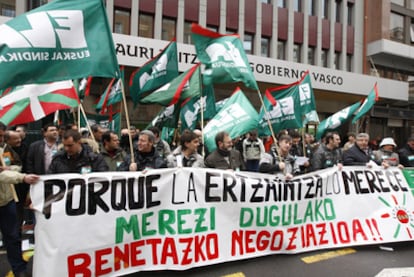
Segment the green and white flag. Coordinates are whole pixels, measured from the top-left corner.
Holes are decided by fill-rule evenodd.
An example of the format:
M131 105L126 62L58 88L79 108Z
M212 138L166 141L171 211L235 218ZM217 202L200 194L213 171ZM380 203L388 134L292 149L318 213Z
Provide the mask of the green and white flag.
M80 121L80 126L82 127L86 127L87 125L91 126L95 124L98 124L103 127L115 132L115 133L120 134L120 129L121 131L120 124L121 126L120 117L120 113L117 113L110 116L106 115L100 115L86 113L87 118L86 118L82 115L81 114Z
M208 120L214 117L217 113L215 105L215 99L214 90L212 86L205 86L203 89L203 96L201 97L188 98L183 104L181 108L180 118L181 122L181 130L189 129L192 130L196 128L197 122L201 120L201 105L203 108L203 119Z
M361 104L362 103L358 102L341 110L332 115L321 122L318 126L316 135L316 139L319 140L326 132L335 130L336 129L342 125L349 119L353 116L354 112L360 107Z
M269 125L269 121L272 127L273 132L277 133L284 129L294 129L302 127L302 117L300 106L300 99L299 94L295 93L276 100L275 98L278 96L273 89L272 93L270 90L266 90L264 101L264 107L261 107L259 115L259 126L258 131L259 135L263 136L267 136L272 134Z
M205 66L205 70L203 73L203 84L208 85L218 83L226 83L243 82L245 86L253 89L258 90L258 85L251 69L240 38L238 34L225 35L214 32L204 28L197 24L193 23L192 26L192 35L198 58Z
M366 98L364 100L352 121L353 124L360 118L368 112L374 105L379 99L378 92L377 84L376 82L373 88Z
M0 89L24 84L45 83L56 81L81 78L91 76L118 78L120 74L111 31L108 22L102 0L54 0L47 4L23 14L0 25Z
M159 88L174 79L179 75L177 53L177 44L175 40L173 40L155 57L131 74L129 86L130 86L130 93L134 103L137 104L142 97L144 93L152 91Z
M244 134L253 129L257 128L258 120L258 113L244 94L238 87L231 97L226 102L222 109L218 112L216 116L210 120L208 124L204 128L204 142L210 152L211 152L216 148L215 139L216 134L221 131L227 131L232 139Z
M178 101L183 100L190 97L195 97L200 96L201 92L200 91L201 87L200 78L200 64L197 64L171 81L142 99L141 98L140 103L145 104L152 104L156 103L165 106L169 106L178 103Z
M165 107L163 107L160 111L148 125L146 128L147 129L150 127L155 126L159 128L160 129L164 128L162 127L176 128L178 124L180 111L180 103L179 103Z

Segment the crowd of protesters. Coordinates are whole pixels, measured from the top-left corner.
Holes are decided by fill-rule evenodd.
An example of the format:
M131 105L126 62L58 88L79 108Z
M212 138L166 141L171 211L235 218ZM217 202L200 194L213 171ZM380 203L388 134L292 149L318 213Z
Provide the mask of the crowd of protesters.
M161 138L159 129L155 127L140 131L134 127L123 129L119 135L98 125L79 129L74 125L57 126L47 123L42 129L43 138L28 145L25 141L26 130L24 126L19 126L9 129L0 122L0 149L2 150L0 172L0 229L11 267L15 276L31 276L26 267L26 263L21 257L21 236L24 223L31 220L25 212L30 204L29 185L37 182L39 175L65 173L81 173L116 171L144 171L158 168L181 167L213 168L237 171L247 171L281 175L288 180L297 175L336 166L340 171L343 166L354 165L371 167L375 165L385 167L414 167L414 137L409 138L406 144L397 150L397 146L393 138L389 137L382 138L375 150L371 148L369 135L365 133L348 133L346 142L342 145L340 135L335 132L328 132L321 141L315 141L313 134L302 134L296 130L284 130L273 136L259 138L257 131L253 130L240 137L233 138L225 131L218 132L215 138L215 148L210 151L203 144L201 130L186 130L175 137L175 142L171 145Z

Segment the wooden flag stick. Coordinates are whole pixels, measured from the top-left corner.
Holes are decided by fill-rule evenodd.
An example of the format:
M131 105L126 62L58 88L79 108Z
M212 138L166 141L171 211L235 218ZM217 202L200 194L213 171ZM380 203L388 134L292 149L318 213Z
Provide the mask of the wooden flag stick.
M128 108L127 106L125 92L124 86L124 82L122 80L121 82L121 88L122 96L123 100L122 101L124 106L126 122L127 123L128 133L129 140L130 150L131 163L135 163L135 159L134 155L132 138L130 132L130 125Z
M274 131L271 124L270 120L270 116L267 116L267 121L274 143L274 144L276 148L276 152L279 157L279 160L281 157L279 148L277 144L277 140L275 136ZM266 115L270 114L269 113L266 108L261 94L259 90L257 90L259 97L260 100L264 110L264 114Z

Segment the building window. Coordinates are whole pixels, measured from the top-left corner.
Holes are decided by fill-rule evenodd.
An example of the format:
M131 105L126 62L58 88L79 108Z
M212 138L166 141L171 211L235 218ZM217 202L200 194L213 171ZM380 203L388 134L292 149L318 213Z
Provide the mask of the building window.
M297 12L302 12L302 1L300 0L294 0L294 11Z
M336 0L335 3L336 7L335 12L335 19L337 23L340 23L341 21L341 0Z
M328 50L322 50L321 54L321 58L322 66L324 67L328 67Z
M169 41L175 38L176 30L176 24L175 20L166 18L163 18L162 21L162 40L166 40Z
M268 38L262 38L261 41L261 56L268 57L270 56L270 39Z
M153 16L145 14L140 14L139 17L139 26L138 35L141 37L151 38L155 37L153 35L154 23Z
M11 17L15 17L16 13L15 15L15 6L8 5L2 4L1 7L1 15L4 16Z
M352 57L353 59L352 55L349 55L348 53L346 61L347 65L346 63L346 68L348 72L352 72Z
M127 11L119 10L115 10L114 13L115 13L114 20L114 32L116 33L125 34L129 35L130 33L130 27L129 29L130 23L130 13Z
M410 34L411 42L414 43L414 23L411 23Z
M261 0L261 4L262 3L270 4L270 0Z
M278 46L277 59L284 60L286 56L285 50L286 46L286 42L284 41L278 41Z
M410 7L408 7L412 10L414 10L414 0L411 0L410 3Z
M403 41L404 37L404 18L402 15L391 12L390 25L390 39L396 40L399 41Z
M184 25L184 37L183 42L187 44L192 44L191 29L192 22L185 22Z
M349 26L353 26L353 21L354 7L352 3L347 3L347 18L348 22L347 22Z
M341 57L340 53L336 52L335 51L334 62L334 68L338 70L340 69L340 55Z
M29 0L28 3L28 10L31 10L39 7L43 5L48 3L48 0Z
M253 54L253 35L249 34L245 34L244 37L244 39L243 46L246 53L247 54Z
M315 65L315 48L313 47L309 47L308 50L308 64L313 65Z
M278 0L278 7L285 8L286 8L286 0Z
M309 15L311 16L315 16L317 14L316 11L316 5L315 1L317 0L309 0Z
M301 45L299 44L294 44L293 49L293 62L295 62L300 63L301 61Z
M391 0L391 3L396 4L402 6L404 6L404 0Z
M326 19L329 19L329 0L322 0L322 17Z

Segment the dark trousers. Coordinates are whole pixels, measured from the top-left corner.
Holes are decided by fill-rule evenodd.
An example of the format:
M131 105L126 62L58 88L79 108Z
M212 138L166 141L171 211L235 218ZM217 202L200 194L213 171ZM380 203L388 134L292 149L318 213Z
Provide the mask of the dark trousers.
M246 160L246 167L247 171L256 172L258 172L259 164L260 159L259 161L259 159L256 159L252 160Z
M0 207L0 230L2 234L3 242L5 246L7 253L7 257L10 264L15 275L19 274L18 273L26 271L27 263L22 259L21 241L17 226L17 222L16 205L14 201L10 201L9 203L4 206Z

